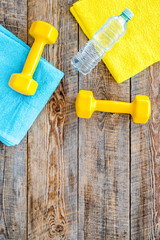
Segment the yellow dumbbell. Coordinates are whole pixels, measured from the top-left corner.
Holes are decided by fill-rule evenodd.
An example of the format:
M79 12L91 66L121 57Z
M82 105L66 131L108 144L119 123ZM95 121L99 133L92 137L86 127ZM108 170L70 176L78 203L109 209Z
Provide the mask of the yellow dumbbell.
M22 94L27 95L34 95L38 86L38 83L32 78L37 66L43 51L45 44L54 44L58 36L58 31L51 25L45 22L41 21L37 21L33 23L32 24L29 33L35 40L26 60L22 73L18 74L18 73L12 75L9 81L9 86L16 91Z
M151 112L151 104L149 98L146 96L141 95L137 95L132 103L121 102L115 101L99 100L95 100L93 96L93 93L90 91L81 90L78 95L76 101L76 112L79 118L89 118L91 117L93 112L96 111L108 112L117 113L124 113L131 114L135 123L139 123L143 124L147 122L149 119Z

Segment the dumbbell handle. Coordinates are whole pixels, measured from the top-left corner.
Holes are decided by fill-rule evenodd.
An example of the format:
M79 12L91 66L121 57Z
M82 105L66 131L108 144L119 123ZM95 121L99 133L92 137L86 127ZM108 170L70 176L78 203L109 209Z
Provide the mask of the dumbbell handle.
M116 113L123 113L132 114L133 105L132 103L122 102L106 100L95 100L95 111L109 112Z
M22 73L30 76L31 77L32 77L38 64L43 51L45 45L44 41L38 38L34 40L34 42L29 53L23 69Z

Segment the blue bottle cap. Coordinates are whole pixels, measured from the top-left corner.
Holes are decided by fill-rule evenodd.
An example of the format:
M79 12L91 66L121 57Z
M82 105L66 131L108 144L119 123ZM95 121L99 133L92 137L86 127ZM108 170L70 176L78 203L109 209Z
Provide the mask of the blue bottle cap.
M132 19L134 15L131 11L131 9L130 11L127 7L122 13L129 19L127 20L131 20Z

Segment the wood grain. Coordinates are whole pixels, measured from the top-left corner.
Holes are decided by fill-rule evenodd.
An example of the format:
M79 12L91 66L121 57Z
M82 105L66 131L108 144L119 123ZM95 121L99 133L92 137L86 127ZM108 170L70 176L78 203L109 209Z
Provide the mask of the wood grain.
M129 239L130 234L129 215L130 204L129 197L129 171L130 173L129 165L130 161L129 154L129 116L109 113L108 114L99 112L92 115L91 119L79 119L79 239ZM79 89L88 90L93 91L95 99L103 99L125 101L130 101L130 81L125 82L124 84L118 85L112 77L102 62L86 77L85 77L80 74L79 83ZM80 48L87 40L82 32L80 30Z
M8 147L0 143L0 239L14 239L21 240L26 239L27 223L26 225L27 201L27 186L26 168L27 156L27 148L26 137L19 146L13 147ZM20 1L4 0L0 2L0 24L1 24L21 39L26 42L27 40L27 0Z
M65 76L62 82L50 99L47 105L38 118L29 132L28 143L28 160L29 164L28 169L28 222L29 228L28 235L28 239L77 239L77 150L77 120L75 112L75 96L77 92L78 80L78 74L76 70L71 67L70 60L77 51L78 33L77 25L70 14L69 9L74 1L40 1L28 0L28 28L33 21L39 19L48 22L56 27L59 32L59 36L58 40L54 46L48 46L45 50L43 56L49 61L64 72Z
M149 76L150 86L150 94L152 107L152 111L150 123L150 133L151 133L150 137L151 143L150 142L152 157L152 169L151 167L153 178L152 184L154 200L152 213L154 214L154 223L153 221L155 234L155 239L160 239L160 200L159 202L160 196L160 189L159 185L160 177L160 137L159 139L160 133L160 126L159 122L160 116L160 81L159 83L160 75L160 63L155 64L149 68L150 78Z
M151 121L144 125L137 125L132 122L131 131L131 232L131 239L160 239L160 227L159 222L160 218L159 209L159 196L160 192L159 187L159 156L160 152L159 145L160 141L159 136L159 121L160 117L159 96L159 76L160 64L156 63L136 76L132 78L132 100L136 94L142 94L150 96L152 107L152 112L150 120Z

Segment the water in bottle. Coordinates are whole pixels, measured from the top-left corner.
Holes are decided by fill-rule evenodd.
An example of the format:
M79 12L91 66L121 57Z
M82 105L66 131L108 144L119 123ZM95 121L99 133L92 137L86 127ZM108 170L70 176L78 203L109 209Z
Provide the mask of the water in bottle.
M79 71L85 75L89 73L101 60L105 55L107 51L111 50L111 49L118 40L126 33L127 27L127 23L134 15L127 7L122 13L122 14L118 16L110 17L104 25L102 25L101 29L96 32L93 37L93 39L88 42L76 55L72 60L72 63L75 68Z

